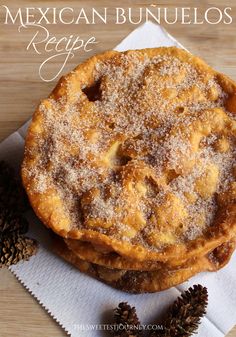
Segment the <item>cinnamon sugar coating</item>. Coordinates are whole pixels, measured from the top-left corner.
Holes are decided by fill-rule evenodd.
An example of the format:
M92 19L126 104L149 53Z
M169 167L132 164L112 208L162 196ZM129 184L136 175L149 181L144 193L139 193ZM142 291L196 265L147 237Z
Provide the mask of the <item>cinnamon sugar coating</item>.
M48 99L43 100L35 113L27 135L24 159L22 167L22 180L33 208L43 223L64 238L81 239L98 244L127 258L139 261L169 262L193 258L204 255L236 235L235 206L236 184L235 180L236 84L225 76L215 71L198 58L183 50L171 47L121 52L110 51L91 58L61 79Z

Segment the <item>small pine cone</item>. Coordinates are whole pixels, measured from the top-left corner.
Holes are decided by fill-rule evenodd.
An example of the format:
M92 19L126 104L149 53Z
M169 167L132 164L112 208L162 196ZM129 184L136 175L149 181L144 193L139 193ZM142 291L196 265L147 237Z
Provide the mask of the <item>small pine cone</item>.
M22 260L27 261L32 255L36 254L37 250L37 244L35 240L25 237L18 235L14 235L10 237L5 237L4 239L0 241L0 267L7 266L9 266L17 263Z
M13 234L25 234L28 230L28 223L26 219L20 214L16 213L14 209L6 208L4 206L4 208L0 206L0 238L3 237L10 236Z
M114 332L114 336L117 337L138 337L142 335L142 332L140 322L136 313L136 311L135 307L131 307L128 303L124 302L121 302L115 310L114 312L114 316L116 328Z
M0 240L7 236L11 236L13 233L18 234L23 234L27 232L28 228L27 220L23 219L22 213L26 208L26 202L25 193L21 185L17 179L16 179L14 170L4 161L0 161Z
M200 319L205 315L208 301L208 293L206 288L200 285L194 285L192 289L191 286L187 291L183 292L179 298L174 302L169 311L165 320L162 324L164 329L157 332L152 332L149 337L188 337L195 333L200 323Z
M0 267L5 266L9 266L23 260L28 260L30 256L36 253L37 249L36 241L23 236L21 235L26 233L28 229L28 221L23 217L22 212L27 209L26 198L22 187L18 180L16 179L14 170L9 165L3 161L0 161Z
M6 207L14 209L18 212L22 212L26 210L29 206L25 191L24 190L20 182L17 178L16 180L15 172L6 162L2 161L0 161L0 205L4 205Z

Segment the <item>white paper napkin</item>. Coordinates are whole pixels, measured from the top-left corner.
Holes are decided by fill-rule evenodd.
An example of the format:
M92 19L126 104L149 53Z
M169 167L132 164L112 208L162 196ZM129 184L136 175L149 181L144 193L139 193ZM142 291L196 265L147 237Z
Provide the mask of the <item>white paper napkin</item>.
M109 322L109 313L122 301L126 301L137 307L138 314L143 324L153 323L169 305L173 302L183 289L187 288L191 285L197 283L207 286L209 293L209 302L208 311L199 329L197 336L202 337L223 337L236 323L236 271L235 267L236 261L236 253L232 258L229 264L217 273L204 273L179 286L160 293L151 294L131 295L112 288L92 278L81 273L50 252L50 238L46 230L30 210L27 216L31 226L30 234L40 242L39 253L28 261L9 268L19 280L59 324L73 337L95 337L108 335L94 325ZM135 30L122 41L115 49L121 50L163 46L182 46L161 27L149 22ZM22 158L25 134L28 122L0 144L0 159L5 159L18 169Z

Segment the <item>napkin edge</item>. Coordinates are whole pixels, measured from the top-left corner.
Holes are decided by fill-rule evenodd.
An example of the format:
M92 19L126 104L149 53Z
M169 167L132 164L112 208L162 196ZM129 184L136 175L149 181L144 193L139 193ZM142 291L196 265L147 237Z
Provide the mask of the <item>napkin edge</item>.
M49 315L63 330L69 336L71 336L71 334L68 330L57 318L50 310L37 296L34 292L35 291L31 290L21 278L21 277L18 276L16 271L14 271L10 266L8 269L16 278L19 282L27 291L39 304ZM23 263L27 263L27 260L26 262Z

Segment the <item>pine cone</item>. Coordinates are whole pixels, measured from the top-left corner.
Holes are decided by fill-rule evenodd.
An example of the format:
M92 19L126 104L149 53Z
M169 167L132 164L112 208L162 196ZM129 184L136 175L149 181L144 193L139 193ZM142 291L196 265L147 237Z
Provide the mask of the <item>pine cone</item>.
M14 234L12 233L25 234L28 230L28 223L26 219L20 214L13 209L7 208L0 204L0 239L6 236Z
M3 161L0 161L0 240L4 236L11 235L14 231L14 233L23 234L27 232L28 228L28 224L26 220L22 217L22 213L26 208L24 193L22 187L15 177L14 171L8 164Z
M128 303L124 302L121 302L115 310L114 312L114 316L116 328L114 332L114 336L117 337L138 337L142 335L142 331L140 329L141 325L137 315L135 307L131 307Z
M21 185L15 177L14 170L10 168L8 164L0 160L0 267L5 266L9 266L16 263L21 260L28 260L30 256L36 253L37 249L36 241L23 236L21 235L26 233L28 229L28 223L22 214L27 208L26 196Z
M9 208L13 208L18 212L23 212L29 207L27 197L22 186L18 180L16 179L14 170L5 162L4 161L0 161L0 205L4 205L4 206Z
M201 318L205 315L208 301L208 295L207 288L200 285L194 285L192 289L191 287L186 291L176 300L172 306L169 311L166 319L162 324L164 329L157 332L151 333L150 337L188 337L192 335L197 329Z
M13 264L15 264L21 260L27 260L33 255L37 252L37 245L36 241L27 237L25 237L18 235L12 235L12 236L4 238L0 243L0 267L5 266L9 266Z

